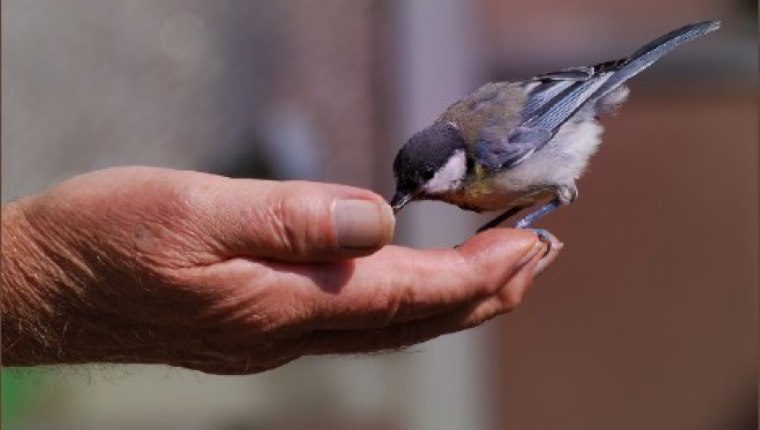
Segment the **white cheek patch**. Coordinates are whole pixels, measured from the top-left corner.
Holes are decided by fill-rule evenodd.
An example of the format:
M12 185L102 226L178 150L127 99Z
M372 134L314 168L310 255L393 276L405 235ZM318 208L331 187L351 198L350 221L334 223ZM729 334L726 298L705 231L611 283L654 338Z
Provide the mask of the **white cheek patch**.
M424 191L429 194L441 194L450 191L456 190L461 184L464 179L466 172L466 156L464 150L457 150L451 158L447 162L424 186Z

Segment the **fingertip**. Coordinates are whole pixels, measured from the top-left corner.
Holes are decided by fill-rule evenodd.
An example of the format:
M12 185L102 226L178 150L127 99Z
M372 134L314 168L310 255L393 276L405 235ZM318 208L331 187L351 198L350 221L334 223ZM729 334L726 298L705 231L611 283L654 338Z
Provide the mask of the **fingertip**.
M381 211L383 212L382 220L384 221L382 223L384 235L382 236L381 247L386 245L392 241L395 231L396 219L395 214L392 208L385 199L379 196L376 196L380 199L378 203L381 207Z
M474 271L490 291L502 288L520 271L546 252L547 246L533 233L529 231L513 229L496 228L482 232L470 238L457 249L466 259Z
M543 256L537 263L533 271L535 277L537 276L547 269L556 259L565 245L552 236L556 240L553 240L547 252Z
M360 255L371 254L386 245L392 240L395 229L395 216L392 209L386 200L378 194L370 190L340 184L311 182L307 181L285 181L282 185L298 189L300 195L310 195L328 202L334 243L342 255L344 252Z
M387 228L388 234L386 238L385 245L391 242L395 235L396 219L395 212L389 204L383 200L383 203L389 216L388 219L388 224Z
M391 241L395 227L395 217L389 205L383 200L377 201L361 199L338 199L333 202L333 224L335 231L335 236L339 247L347 251L353 251L359 253L366 253L379 249Z

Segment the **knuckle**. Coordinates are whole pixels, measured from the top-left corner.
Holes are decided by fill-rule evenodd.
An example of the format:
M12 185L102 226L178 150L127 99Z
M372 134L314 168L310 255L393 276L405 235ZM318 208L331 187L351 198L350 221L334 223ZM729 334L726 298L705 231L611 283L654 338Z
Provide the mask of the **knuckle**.
M506 311L510 311L515 309L520 305L522 301L525 288L523 285L507 285L500 294L500 297L502 304Z
M403 297L400 291L390 291L385 294L385 300L383 300L385 307L384 306L385 311L383 317L383 322L385 325L389 325L393 323L398 317L400 308L402 304Z
M150 184L138 191L143 195L150 197L143 199L134 199L138 202L142 201L146 203L146 207L140 208L148 213L160 218L162 222L179 221L183 221L191 217L197 212L197 208L205 206L207 197L203 191L191 185L182 183L181 181L170 181L162 180L160 178L152 178Z
M408 317L416 303L418 303L416 286L409 282L405 282L400 284L395 295L393 313L389 315L391 322Z
M471 291L473 291L476 298L480 298L494 295L498 291L498 287L485 276L480 273L475 273L474 271L469 273L464 282L471 286Z
M498 291L498 285L491 280L493 273L486 272L467 261L463 259L463 260L457 263L457 274L462 277L461 282L464 284L469 286L468 290L472 292L477 297L483 297L492 295Z
M284 249L293 252L298 252L298 242L296 233L293 226L293 217L292 210L288 207L287 198L281 197L276 200L273 204L268 205L264 214L265 219L263 224L267 227L274 241Z
M370 294L368 308L370 311L371 317L374 321L371 322L372 326L379 327L383 327L388 325L394 316L396 311L391 294L388 289L379 289Z
M195 224L203 221L202 211L197 210L204 206L203 198L198 190L171 182L164 184L157 184L146 189L144 197L133 199L137 204L133 209L135 213L121 212L128 222L133 218L140 221L136 224L138 244L147 246L151 252L168 243L174 244L179 241L181 237L187 239L194 237L198 229Z
M379 289L369 296L370 301L369 308L374 320L373 326L378 327L385 327L391 324L396 319L400 304L400 299L396 293L390 288L386 288L384 289Z
M387 288L381 290L377 295L375 305L381 316L381 322L383 326L387 326L404 319L413 311L412 308L415 301L416 294L415 285L412 279L407 276L402 276L398 281Z
M323 208L319 199L316 198L314 191L299 183L288 183L267 207L264 223L268 227L273 239L285 250L299 256L306 254L310 248L317 246L326 247L331 238L332 226L325 222L330 217L325 217Z

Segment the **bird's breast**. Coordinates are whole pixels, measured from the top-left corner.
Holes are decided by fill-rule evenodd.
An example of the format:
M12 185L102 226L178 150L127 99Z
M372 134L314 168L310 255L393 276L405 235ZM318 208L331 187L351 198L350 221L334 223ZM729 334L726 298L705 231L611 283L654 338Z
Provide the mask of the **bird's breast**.
M516 206L528 206L548 196L552 195L553 189L549 187L540 189L514 189L509 187L497 177L467 181L459 190L440 196L440 200L453 204L463 209L480 212L503 210Z

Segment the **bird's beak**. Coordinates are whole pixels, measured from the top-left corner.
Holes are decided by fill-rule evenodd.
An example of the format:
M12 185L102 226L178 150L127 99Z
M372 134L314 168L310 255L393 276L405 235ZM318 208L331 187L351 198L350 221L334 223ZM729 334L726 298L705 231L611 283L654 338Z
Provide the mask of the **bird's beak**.
M395 214L400 210L408 203L413 199L414 195L413 193L408 192L400 190L397 190L390 202L390 206L391 206Z

